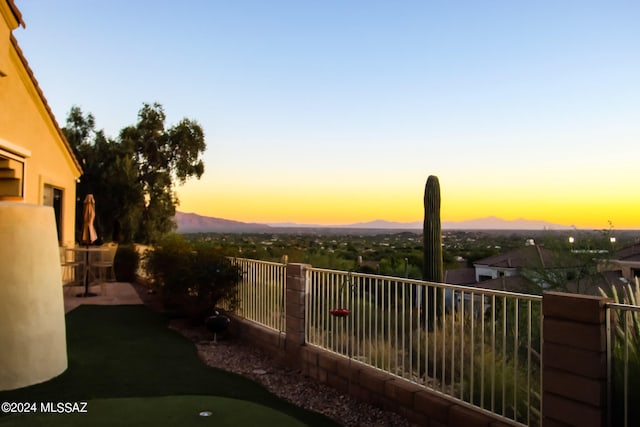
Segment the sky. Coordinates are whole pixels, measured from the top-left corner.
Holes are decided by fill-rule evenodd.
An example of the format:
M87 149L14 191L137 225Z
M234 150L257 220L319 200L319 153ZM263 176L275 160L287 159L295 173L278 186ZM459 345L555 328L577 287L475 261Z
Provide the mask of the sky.
M508 220L523 218L582 228L640 229L640 1L519 1L235 0L154 1L146 0L15 0L27 26L13 31L61 127L73 104L95 116L97 127L115 138L121 128L134 124L143 103L160 102L167 113L167 128L186 117L200 122L206 136L205 175L177 188L180 211L248 222L319 224L347 224L381 219L404 222L422 220L424 187L429 174L438 176L442 193L441 220L456 221L495 216Z

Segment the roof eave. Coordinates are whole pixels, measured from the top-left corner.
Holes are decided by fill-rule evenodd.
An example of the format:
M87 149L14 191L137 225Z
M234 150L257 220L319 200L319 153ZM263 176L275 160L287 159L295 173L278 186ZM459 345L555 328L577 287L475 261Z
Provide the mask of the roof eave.
M16 21L16 27L19 26L23 26L21 27L26 28L26 26L22 17L22 15L20 11L16 5L15 6L14 0L6 0L8 6L13 16Z
M28 74L31 81L47 112L58 135L61 139L67 151L70 156L75 167L77 168L78 176L82 175L83 171L79 162L74 154L71 146L64 135L47 101L41 88L40 87L36 78L17 42L16 38L11 33L10 38L11 42L21 62ZM10 4L12 0L8 0Z

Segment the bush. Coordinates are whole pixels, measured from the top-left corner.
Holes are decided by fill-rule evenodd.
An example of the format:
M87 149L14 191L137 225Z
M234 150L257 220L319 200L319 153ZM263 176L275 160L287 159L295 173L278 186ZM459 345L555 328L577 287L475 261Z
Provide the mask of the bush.
M134 246L130 245L119 245L114 260L114 268L116 280L120 282L134 282L136 279L136 273L138 268L140 257Z
M611 411L614 425L622 424L626 417L629 425L640 425L640 408L636 403L640 398L640 312L627 309L612 309L611 345L612 349L612 377L613 395ZM635 284L628 284L619 291L612 285L610 295L600 288L601 296L612 298L615 303L636 306L640 305L640 282L636 276Z
M180 235L173 235L162 241L153 251L146 251L144 268L153 280L152 284L161 294L166 308L176 310L179 314L188 316L196 323L202 322L211 309L224 299L231 309L235 306L236 289L240 278L240 271L219 251L214 248L204 246L194 247Z

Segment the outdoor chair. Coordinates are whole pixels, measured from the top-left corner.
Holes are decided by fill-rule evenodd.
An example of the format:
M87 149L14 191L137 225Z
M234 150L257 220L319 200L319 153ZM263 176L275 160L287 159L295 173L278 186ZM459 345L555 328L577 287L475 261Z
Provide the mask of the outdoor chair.
M118 245L117 243L108 243L101 246L103 250L91 255L95 255L95 259L91 261L91 268L94 272L96 280L101 286L102 295L106 295L105 286L106 282L115 282L116 278L115 276L114 263L115 255L117 251Z
M70 288L83 285L84 271L85 265L84 260L80 258L76 252L67 247L61 246L63 247L59 247L62 279L63 292Z

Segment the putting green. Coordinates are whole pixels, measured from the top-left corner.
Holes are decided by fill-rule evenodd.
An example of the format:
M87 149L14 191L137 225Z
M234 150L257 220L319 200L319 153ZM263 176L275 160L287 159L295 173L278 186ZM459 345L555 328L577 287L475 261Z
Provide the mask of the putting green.
M120 425L141 427L148 426L160 427L171 426L201 426L232 427L258 425L269 425L289 427L304 426L306 425L292 417L262 405L242 400L215 396L185 395L176 396L95 399L87 402L85 413L73 413L65 414L49 413L25 414L14 416L0 417L0 426L70 426L90 426L95 427Z

